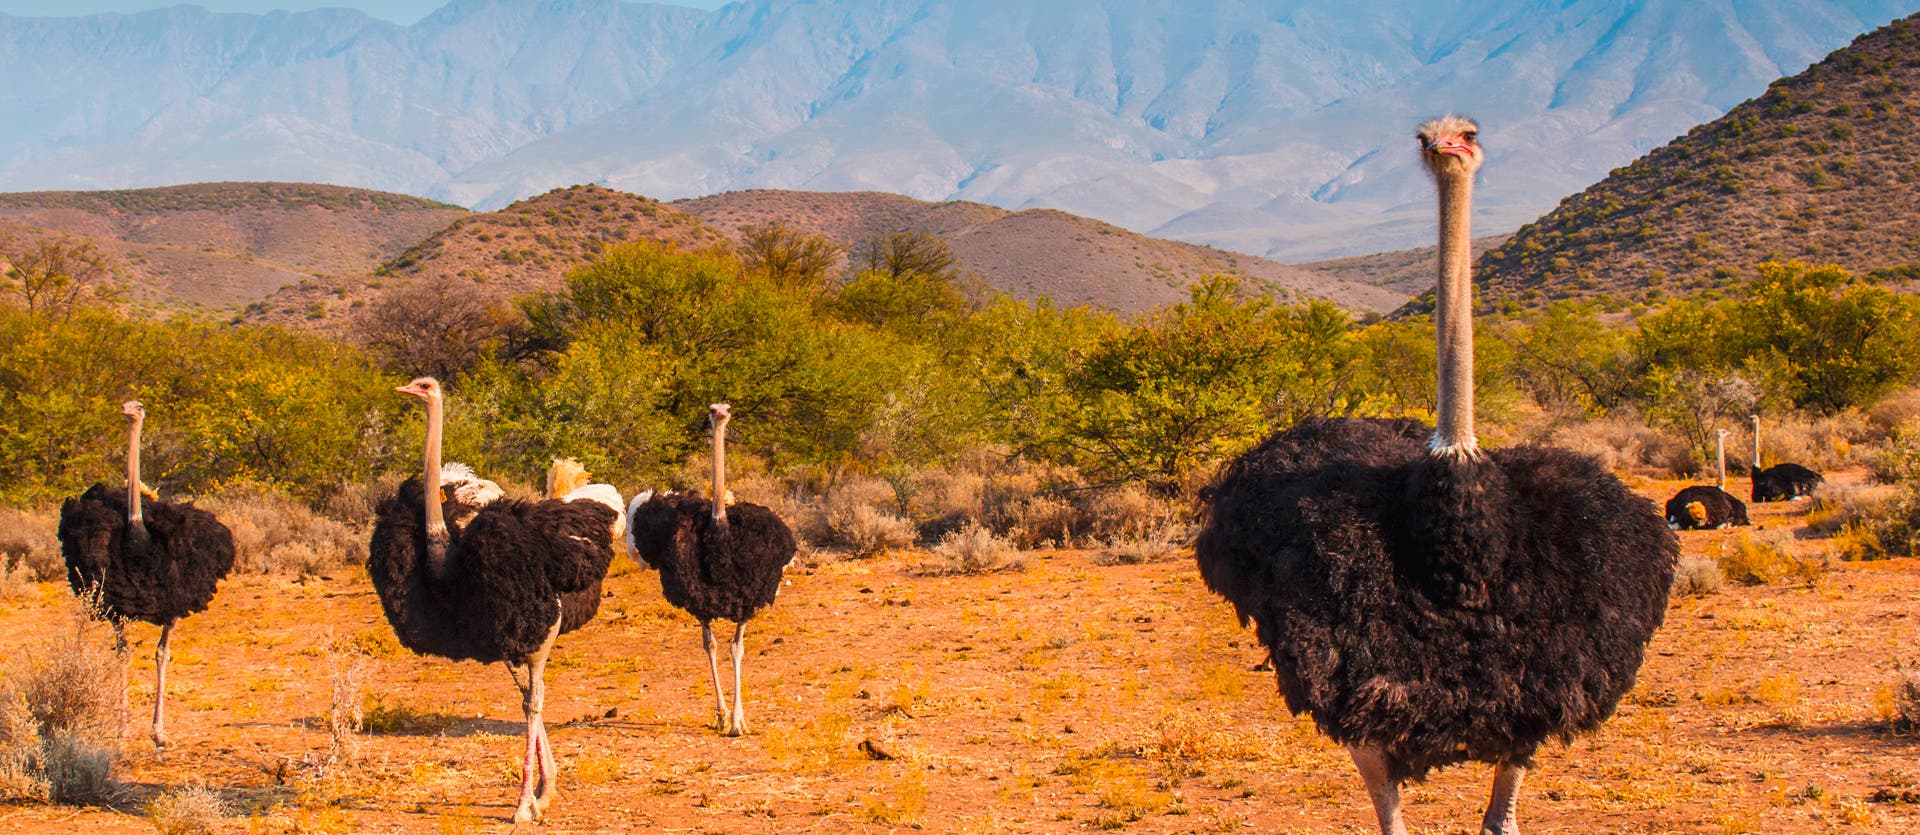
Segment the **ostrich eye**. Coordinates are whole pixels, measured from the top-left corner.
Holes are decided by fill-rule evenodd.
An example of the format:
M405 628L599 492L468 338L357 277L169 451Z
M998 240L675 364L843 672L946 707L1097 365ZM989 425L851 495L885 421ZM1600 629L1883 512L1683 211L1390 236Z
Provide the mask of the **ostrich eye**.
M1477 131L1468 131L1463 134L1464 140L1471 143L1477 142Z

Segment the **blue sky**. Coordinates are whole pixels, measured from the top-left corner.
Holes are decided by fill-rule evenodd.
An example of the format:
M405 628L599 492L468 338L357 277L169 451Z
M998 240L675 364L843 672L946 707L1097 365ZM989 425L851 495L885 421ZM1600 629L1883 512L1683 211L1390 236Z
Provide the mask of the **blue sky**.
M0 13L21 16L68 16L107 12L131 12L183 5L199 5L215 11L260 13L273 10L302 10L327 7L344 7L360 9L371 16L406 24L416 22L430 12L446 4L447 0L0 0ZM709 9L724 5L730 0L650 0L669 4Z

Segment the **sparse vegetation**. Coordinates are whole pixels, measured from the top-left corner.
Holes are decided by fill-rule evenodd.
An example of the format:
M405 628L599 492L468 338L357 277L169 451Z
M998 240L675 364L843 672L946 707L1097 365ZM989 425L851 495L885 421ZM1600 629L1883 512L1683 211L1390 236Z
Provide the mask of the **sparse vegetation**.
M75 605L69 628L51 641L8 661L0 683L0 789L12 799L63 802L92 802L112 799L118 789L113 770L119 757L118 736L121 728L119 663L105 645L104 628Z
M147 804L146 813L159 835L212 835L222 829L226 818L230 816L231 810L219 793L203 785L192 785L161 794Z
M933 567L936 572L965 574L988 572L1016 566L1014 559L1018 551L1012 543L977 524L971 524L966 527L948 534L930 550L939 561Z

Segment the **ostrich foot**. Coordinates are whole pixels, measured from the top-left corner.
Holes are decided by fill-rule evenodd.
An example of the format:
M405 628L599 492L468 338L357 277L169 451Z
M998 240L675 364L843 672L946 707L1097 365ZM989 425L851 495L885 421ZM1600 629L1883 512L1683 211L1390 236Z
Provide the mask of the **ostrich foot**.
M725 724L725 735L732 737L739 737L751 733L743 713L731 715Z

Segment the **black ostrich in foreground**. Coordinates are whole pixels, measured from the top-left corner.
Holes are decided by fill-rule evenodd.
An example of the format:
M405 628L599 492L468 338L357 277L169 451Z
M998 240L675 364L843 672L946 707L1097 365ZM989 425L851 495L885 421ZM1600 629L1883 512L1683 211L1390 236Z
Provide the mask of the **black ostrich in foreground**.
M541 819L555 792L555 764L543 719L544 667L557 636L580 627L597 614L603 580L612 558L611 529L618 511L596 501L504 500L479 482L450 482L445 476L468 474L464 467L440 464L444 396L437 380L421 377L395 390L423 401L427 411L423 478L411 478L379 506L367 566L384 611L401 644L416 653L484 663L503 662L522 693L526 727L521 793L514 821Z
M1728 431L1720 428L1716 433L1717 486L1695 485L1684 488L1666 503L1665 513L1669 526L1675 529L1719 529L1731 526L1745 526L1750 524L1745 504L1725 491L1726 477L1725 442Z
M729 503L725 486L724 440L731 407L723 403L710 406L709 421L713 435L713 502L690 495L669 493L637 495L628 511L628 538L631 551L660 572L663 595L669 602L693 615L699 621L716 697L716 727L731 737L749 733L743 705L741 669L746 622L777 599L785 568L796 552L796 540L788 527L770 508L748 503ZM730 708L721 681L711 621L726 619L736 624L731 649L734 679L733 700Z
M1474 433L1468 214L1472 180L1482 158L1474 122L1451 115L1420 126L1421 157L1439 185L1441 235L1437 303L1439 394L1435 430L1410 420L1315 419L1276 434L1229 465L1213 490L1195 552L1205 582L1257 626L1290 709L1311 714L1320 729L1349 750L1366 784L1383 833L1403 835L1399 788L1438 767L1471 760L1495 764L1493 790L1481 832L1517 834L1517 789L1539 745L1602 725L1634 682L1647 643L1662 620L1678 548L1676 538L1648 503L1590 458L1540 445L1481 451Z
M1754 414L1751 418L1753 425L1754 454L1753 458L1751 500L1756 503L1794 500L1811 495L1824 480L1821 474L1797 463L1781 463L1769 468L1762 468L1760 432L1760 417Z
M171 635L178 620L208 607L219 581L230 572L235 556L232 534L210 513L186 503L174 503L141 496L139 441L146 411L139 401L127 401L121 408L130 421L125 490L117 490L96 482L83 495L63 502L58 532L72 590L79 597L97 601L98 613L111 622L122 667L122 713L124 721L126 668L129 660L124 623L136 619L161 627L155 653L156 684L151 736L157 748L166 746L163 711Z

